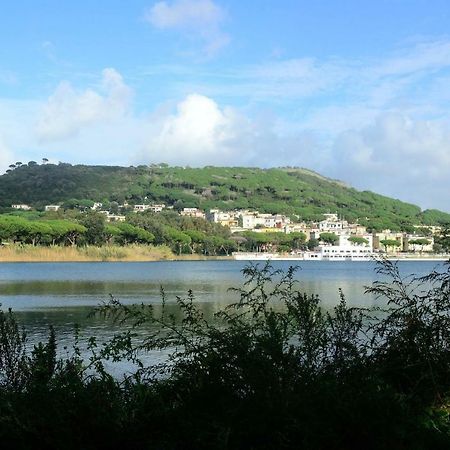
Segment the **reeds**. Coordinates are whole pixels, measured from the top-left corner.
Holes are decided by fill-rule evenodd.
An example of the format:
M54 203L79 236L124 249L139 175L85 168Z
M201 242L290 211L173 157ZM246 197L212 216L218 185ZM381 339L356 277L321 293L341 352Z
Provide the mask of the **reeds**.
M153 261L169 259L174 259L175 257L171 250L165 246L138 245L120 246L111 246L107 245L100 247L93 246L75 247L51 246L47 247L17 244L17 245L0 246L0 262L49 262L118 261Z

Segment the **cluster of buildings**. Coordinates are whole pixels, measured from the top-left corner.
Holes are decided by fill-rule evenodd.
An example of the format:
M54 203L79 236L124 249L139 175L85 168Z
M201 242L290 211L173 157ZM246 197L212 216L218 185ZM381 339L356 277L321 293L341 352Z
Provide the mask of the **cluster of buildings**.
M350 223L334 213L328 214L323 214L323 220L315 223L296 222L292 223L288 216L273 214L262 214L255 211L249 211L245 210L229 212L223 212L214 208L206 215L206 219L229 227L232 232L252 231L264 233L271 232L291 233L296 232L304 233L307 241L314 239L320 242L322 253L363 253L384 252L392 254L403 252L432 252L434 244L434 235L440 232L440 227L432 226L417 226L417 233L393 232L387 229L380 232L368 232L366 227L355 223ZM335 241L325 243L320 241L323 233L331 234L336 236ZM420 233L425 228L429 231L425 237Z
M404 252L432 252L434 244L434 235L440 232L440 227L418 225L416 233L393 232L385 229L381 232L368 232L365 227L356 223L351 223L341 218L336 213L323 214L323 220L314 223L298 222L293 222L286 215L261 213L257 211L246 210L224 211L217 209L212 209L206 212L198 208L182 208L179 214L184 216L204 219L230 228L232 233L251 231L261 233L288 233L300 232L305 234L307 241L314 240L318 241L322 252L332 254L342 254L355 252L364 253L383 252L393 254ZM156 213L174 208L163 204L140 204L130 205L126 203L118 206L118 210L139 213L148 211ZM102 203L97 202L90 208L105 215L108 222L126 221L126 216L122 214L116 214L103 208ZM324 233L331 234L336 236L333 241L324 242L320 235ZM24 204L13 204L11 208L23 210L31 210L31 206ZM45 211L58 211L61 205L45 205ZM426 236L420 235L426 227L428 232Z

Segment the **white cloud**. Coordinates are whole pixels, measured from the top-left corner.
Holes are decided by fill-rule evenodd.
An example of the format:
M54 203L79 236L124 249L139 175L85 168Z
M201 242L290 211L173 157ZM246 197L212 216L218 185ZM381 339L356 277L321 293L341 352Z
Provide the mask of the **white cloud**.
M312 164L316 166L326 159L328 150L320 147L315 135L309 132L299 133L292 137L280 137L276 131L276 121L271 117L262 116L253 119L230 107L222 107L212 99L198 94L190 94L178 104L174 113L167 112L160 114L158 120L153 117L144 124L146 137L143 149L136 157L138 163L163 162L195 166L214 165L245 165L265 167L288 165L304 165Z
M450 189L450 181L447 176L450 171L450 124L444 121L432 120L415 120L407 116L395 114L387 114L380 117L372 124L358 131L347 131L337 137L333 150L334 158L328 170L332 175L341 177L358 187L385 193L428 207L438 207L450 211L447 194Z
M165 29L170 28L193 28L199 26L215 27L219 25L223 18L224 14L220 7L210 0L178 0L169 5L166 1L156 3L148 12L146 17L150 23L159 28Z
M171 2L161 1L156 3L149 9L145 15L145 19L152 25L157 28L163 30L175 30L180 31L185 35L198 38L202 41L204 54L210 56L214 54L229 43L230 37L220 29L226 15L224 11L221 7L211 0L175 0Z
M439 41L420 42L412 49L403 49L393 56L372 67L371 70L376 76L398 76L425 71L427 72L437 70L444 66L450 66L450 42L447 40L437 40Z
M38 138L42 141L50 141L64 139L77 134L83 128L98 123L112 120L124 115L128 108L132 94L131 90L123 81L122 76L114 69L108 68L103 70L99 92L90 88L80 92L76 91L70 83L66 81L61 82L43 107L35 129Z
M201 160L205 164L232 162L241 150L236 144L240 137L250 131L251 126L247 119L238 115L236 111L230 108L220 108L218 104L210 98L196 94L191 94L178 104L175 113L160 117L158 121L149 124L149 138L145 145L146 156L155 161L166 160L170 162L197 165Z
M45 103L31 102L27 105L0 99L0 134L17 156L38 160L43 156L71 162L122 164L160 162L197 166L210 164L263 166L295 165L311 168L331 177L341 179L361 189L369 189L430 207L450 210L448 202L450 162L450 121L448 83L450 76L449 41L423 43L376 61L299 58L244 67L219 74L194 66L156 67L153 76L168 78L169 91L156 94L157 100L176 99L162 106L146 105L149 116L130 109L131 90L116 70L106 68L98 85L79 89L63 81ZM175 8L184 2L163 3L172 13L160 19L160 28L194 32L191 23L207 22L208 14L203 13L184 22L185 16ZM223 19L212 18L212 22L217 28ZM4 144L1 153L8 154ZM65 139L62 151L60 139ZM34 125L36 134L31 134Z

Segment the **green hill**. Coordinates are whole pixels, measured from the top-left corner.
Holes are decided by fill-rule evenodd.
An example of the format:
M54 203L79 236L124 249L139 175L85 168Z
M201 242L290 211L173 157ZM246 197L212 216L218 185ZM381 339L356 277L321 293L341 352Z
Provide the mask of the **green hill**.
M337 212L348 220L370 225L374 228L406 229L414 224L436 224L450 221L450 215L436 210L422 210L417 206L366 191L358 191L338 181L329 179L307 169L295 168L278 168L268 169L233 167L219 167L187 168L162 165L130 167L73 165L62 163L58 165L23 165L0 177L0 206L6 208L15 203L27 203L41 209L44 204L87 200L124 203L162 202L179 209L185 207L198 207L205 209L216 207L225 210L248 208L270 213L280 213L299 216L300 220L315 220L324 212Z

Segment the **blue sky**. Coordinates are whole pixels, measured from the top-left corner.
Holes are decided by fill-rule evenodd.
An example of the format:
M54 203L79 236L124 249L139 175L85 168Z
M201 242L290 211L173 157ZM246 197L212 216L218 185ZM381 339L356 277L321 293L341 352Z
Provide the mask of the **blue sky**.
M55 162L134 165L161 162L183 165L303 166L342 180L359 189L368 189L430 208L450 209L450 109L450 1L380 0L303 1L162 0L32 1L19 0L3 4L0 32L0 169L5 169L11 162L48 159Z

